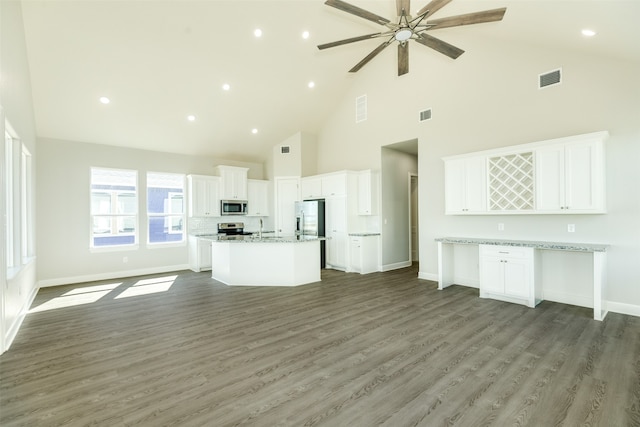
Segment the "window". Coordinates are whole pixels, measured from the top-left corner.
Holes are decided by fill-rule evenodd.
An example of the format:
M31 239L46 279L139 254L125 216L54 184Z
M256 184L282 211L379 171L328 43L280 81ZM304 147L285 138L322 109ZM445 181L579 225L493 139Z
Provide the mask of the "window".
M91 247L129 246L137 244L138 236L137 230L138 218L137 185L137 171L127 170L91 168L91 222L92 226L91 241Z
M11 135L5 131L5 151L4 155L5 167L5 175L4 179L5 183L5 230L6 240L5 244L6 254L6 266L8 270L16 266L14 248L15 244L14 231L14 178L13 174L14 169L13 154L13 139Z
M148 243L151 244L177 242L184 242L185 219L184 198L184 188L185 176L180 174L162 173L149 172L147 175L147 202L148 224Z

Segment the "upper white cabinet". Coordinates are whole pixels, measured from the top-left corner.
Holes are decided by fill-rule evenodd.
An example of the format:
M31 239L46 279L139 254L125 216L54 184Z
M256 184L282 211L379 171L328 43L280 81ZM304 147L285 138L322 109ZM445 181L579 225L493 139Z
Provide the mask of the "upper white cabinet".
M310 176L301 178L300 183L301 198L304 200L313 199L318 199L323 197L322 190L322 178L319 176Z
M330 174L321 176L321 189L323 197L342 196L347 196L347 176L348 172L342 172L340 173Z
M538 211L558 213L602 213L606 211L605 201L603 144L601 140L588 140L580 142L570 143L540 149L536 151L536 207Z
M220 177L214 176L192 175L188 175L188 215L191 217L215 217L220 216Z
M445 160L445 205L447 214L469 214L485 212L487 209L487 196L486 157L470 157L464 158Z
M592 214L606 213L604 143L609 134L604 131L563 138L444 158L445 166L445 214Z
M379 174L370 170L360 171L358 175L358 215L378 215L379 188Z
M247 216L259 216L263 217L269 215L269 181L248 179L247 181L248 203L248 209Z
M247 187L247 177L248 169L246 168L231 166L225 166L221 165L216 167L219 172L221 180L221 199L226 200L248 200Z

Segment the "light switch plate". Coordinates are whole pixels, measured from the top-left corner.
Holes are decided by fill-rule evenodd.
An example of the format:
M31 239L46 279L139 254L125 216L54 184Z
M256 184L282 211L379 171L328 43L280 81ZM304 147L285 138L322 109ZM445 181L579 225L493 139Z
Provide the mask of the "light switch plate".
M568 224L567 229L568 232L575 232L575 224Z

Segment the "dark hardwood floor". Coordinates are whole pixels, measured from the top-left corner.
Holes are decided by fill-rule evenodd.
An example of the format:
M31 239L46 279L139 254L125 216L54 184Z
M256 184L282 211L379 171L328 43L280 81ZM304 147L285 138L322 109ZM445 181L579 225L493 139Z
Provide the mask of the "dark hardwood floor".
M322 282L295 288L232 288L211 280L208 273L184 272L41 289L11 349L0 357L0 426L168 425L347 426L588 426L640 426L640 318L610 313L604 322L593 321L591 309L546 302L531 310L523 306L478 298L477 289L456 286L437 292L435 283L416 279L417 268L359 276L325 269Z

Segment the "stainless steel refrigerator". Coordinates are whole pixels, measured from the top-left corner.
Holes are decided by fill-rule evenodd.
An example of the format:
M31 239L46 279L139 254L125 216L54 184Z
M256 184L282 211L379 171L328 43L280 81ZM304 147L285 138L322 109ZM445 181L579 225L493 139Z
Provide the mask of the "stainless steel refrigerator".
M325 237L325 200L309 200L295 203L296 225L296 234L310 236ZM320 262L321 268L326 268L326 247L325 242L323 239L320 243L320 254L321 258Z

